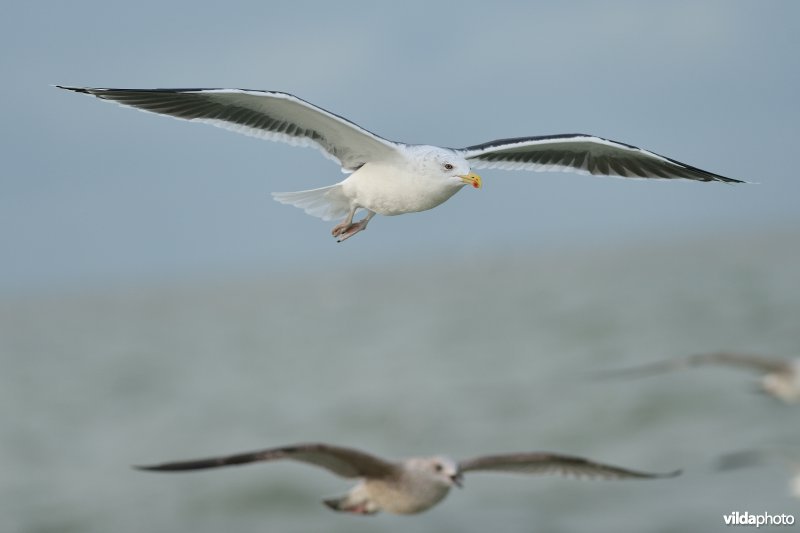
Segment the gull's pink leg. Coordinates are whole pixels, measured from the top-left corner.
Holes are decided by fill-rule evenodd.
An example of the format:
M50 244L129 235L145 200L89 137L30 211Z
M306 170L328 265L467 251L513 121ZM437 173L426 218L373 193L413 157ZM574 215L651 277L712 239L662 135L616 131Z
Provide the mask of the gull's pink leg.
M352 224L353 219L358 208L354 206L350 211L344 221L335 226L332 230L332 236L336 237L345 232Z
M332 235L337 238L337 242L341 242L366 229L369 222L376 212L369 211L367 215L361 220L353 224L352 219L356 210L353 210L344 221L333 228Z

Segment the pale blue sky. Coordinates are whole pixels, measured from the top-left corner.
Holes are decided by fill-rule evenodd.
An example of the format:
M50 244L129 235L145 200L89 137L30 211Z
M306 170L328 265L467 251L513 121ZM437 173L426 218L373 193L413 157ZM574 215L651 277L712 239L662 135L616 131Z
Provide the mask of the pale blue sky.
M486 253L529 253L552 246L612 246L630 241L800 227L796 154L800 131L800 35L798 2L430 2L228 2L10 2L5 3L0 28L0 67L4 80L0 128L3 150L0 180L0 290L58 288L88 283L235 275L250 271L306 269L335 274L349 267L433 255L469 257ZM751 187L704 183L634 181L563 174L485 171L482 191L464 190L441 207L426 213L374 220L368 231L339 246L328 234L332 225L272 201L269 193L319 187L342 179L338 168L315 151L250 138L214 128L141 113L50 87L53 83L107 87L235 87L289 91L392 140L460 147L503 137L573 132L590 133L634 144L723 175L759 182Z

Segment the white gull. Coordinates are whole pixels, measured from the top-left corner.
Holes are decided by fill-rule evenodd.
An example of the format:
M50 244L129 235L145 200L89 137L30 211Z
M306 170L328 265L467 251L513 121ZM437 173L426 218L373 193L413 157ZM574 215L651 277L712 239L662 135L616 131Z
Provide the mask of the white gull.
M339 164L349 176L337 184L312 190L272 194L277 201L304 209L307 213L325 220L345 217L331 232L339 243L365 229L375 214L390 216L427 210L442 204L465 185L481 188L481 178L471 170L496 168L509 170L562 171L630 178L681 178L701 181L740 182L631 145L585 134L563 134L502 139L458 149L394 142L378 136L348 120L287 93L271 91L232 89L121 89L56 86L61 88L148 111L191 121L207 123L249 135L299 146L313 146ZM359 208L367 212L359 222L353 222Z

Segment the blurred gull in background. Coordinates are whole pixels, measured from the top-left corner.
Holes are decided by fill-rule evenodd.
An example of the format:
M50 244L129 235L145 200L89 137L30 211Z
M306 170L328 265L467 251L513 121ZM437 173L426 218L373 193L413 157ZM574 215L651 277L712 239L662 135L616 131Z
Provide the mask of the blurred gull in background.
M678 359L657 362L624 369L615 369L599 372L597 376L606 378L627 377L639 377L672 371L692 366L709 365L724 365L740 367L762 373L759 385L761 391L789 404L800 402L800 359L785 359L749 354L723 351L703 354L697 354Z
M767 449L751 449L728 453L720 456L716 465L718 470L727 471L756 466L762 466L771 463L779 462L784 464L791 473L791 477L789 481L789 493L795 498L800 499L800 449L774 448Z

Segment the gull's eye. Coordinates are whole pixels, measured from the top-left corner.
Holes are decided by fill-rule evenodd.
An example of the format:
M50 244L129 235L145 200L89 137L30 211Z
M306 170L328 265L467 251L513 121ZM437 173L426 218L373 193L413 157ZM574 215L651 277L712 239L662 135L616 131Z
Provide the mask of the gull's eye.
M436 472L440 472L443 470L443 466L442 465L437 463L434 467ZM451 165L450 165L451 167L453 166Z
M445 169L448 170L453 170L454 166L453 165L449 163L445 163L444 166Z

